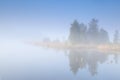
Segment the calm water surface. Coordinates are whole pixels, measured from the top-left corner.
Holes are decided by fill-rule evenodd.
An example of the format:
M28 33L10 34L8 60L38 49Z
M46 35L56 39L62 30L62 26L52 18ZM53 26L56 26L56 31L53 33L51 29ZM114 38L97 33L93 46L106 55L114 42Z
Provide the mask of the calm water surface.
M105 53L97 51L87 51L83 50L77 51L73 50L63 51L55 50L53 49L43 48L36 46L26 44L18 43L13 44L11 43L1 44L0 59L0 80L120 80L120 60L119 51L118 53L112 52L107 52Z

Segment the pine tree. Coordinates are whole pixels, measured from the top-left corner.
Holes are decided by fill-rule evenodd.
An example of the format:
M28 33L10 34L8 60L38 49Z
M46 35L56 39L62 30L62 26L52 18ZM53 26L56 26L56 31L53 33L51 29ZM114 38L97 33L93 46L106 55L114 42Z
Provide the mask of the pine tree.
M100 43L109 43L109 36L107 31L103 29L101 29L99 35L99 39Z
M70 43L74 44L78 44L80 41L80 28L79 24L77 20L74 20L73 24L71 24L70 32L69 39Z
M80 26L80 43L86 43L87 42L86 38L87 40L87 33L86 35L87 31L87 26L83 23L81 23Z
M119 42L119 32L120 31L116 30L114 36L114 40L112 41L116 44L120 43Z
M99 38L98 40L99 35L98 22L98 20L94 19L93 18L89 24L88 34L88 38L89 42L93 44L94 43L95 44L99 42Z

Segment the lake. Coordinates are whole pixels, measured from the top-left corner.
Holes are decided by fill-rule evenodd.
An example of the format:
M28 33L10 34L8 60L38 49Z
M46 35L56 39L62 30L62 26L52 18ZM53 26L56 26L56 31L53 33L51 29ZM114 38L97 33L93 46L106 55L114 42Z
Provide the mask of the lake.
M78 50L80 51L72 50L66 50L66 51L39 47L40 46L34 46L29 44L25 44L20 42L11 43L7 42L9 43L0 43L3 45L0 45L1 50L0 53L0 80L120 80L120 57L119 52L104 52L96 51Z

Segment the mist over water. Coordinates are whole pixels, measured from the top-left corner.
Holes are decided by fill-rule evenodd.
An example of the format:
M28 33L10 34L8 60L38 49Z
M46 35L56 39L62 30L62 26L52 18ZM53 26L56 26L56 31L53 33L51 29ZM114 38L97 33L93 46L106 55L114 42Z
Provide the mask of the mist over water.
M61 50L63 51L59 50L46 48L40 48L42 47L35 46L28 44L20 43L20 42L15 45L12 45L12 49L11 47L10 50L6 51L7 50L2 50L0 56L0 66L1 64L0 71L0 75L1 80L41 80L39 79L46 80L51 80L55 79L60 80L62 79L67 80L81 79L90 80L99 80L104 79L102 80L109 79L114 80L119 80L120 78L117 74L119 74L120 60L119 52L102 52L96 51L78 50L66 50L68 51ZM9 46L12 44L8 45Z
M113 1L115 0L0 0L0 58L0 80L120 80L120 35L119 30L120 32L120 2L119 0Z

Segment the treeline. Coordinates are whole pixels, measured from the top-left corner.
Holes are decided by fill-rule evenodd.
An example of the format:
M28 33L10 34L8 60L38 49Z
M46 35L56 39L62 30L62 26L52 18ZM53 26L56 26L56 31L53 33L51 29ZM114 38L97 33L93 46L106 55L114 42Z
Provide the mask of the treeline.
M85 23L80 23L76 20L75 19L71 25L69 33L69 36L67 42L69 41L69 43L74 44L110 44L108 43L116 44L120 45L120 37L119 32L120 31L116 30L113 36L113 38L111 42L109 36L109 35L107 31L103 28L101 26L101 29L98 25L98 20L93 18L88 24L89 25L83 24ZM51 42L50 38L46 38L42 41L47 42ZM61 40L57 39L52 42L56 43L60 43L60 41Z
M88 27L86 24L82 23L79 23L76 19L71 25L70 31L69 38L70 43L75 44L105 44L110 43L109 36L108 32L104 29L103 28L99 28L98 24L98 20L97 19L93 19L89 22Z

